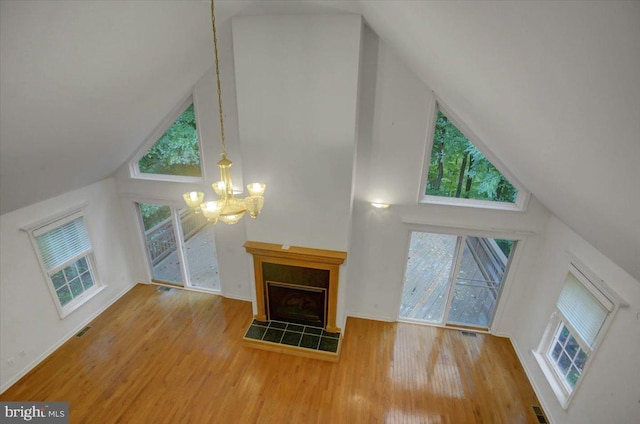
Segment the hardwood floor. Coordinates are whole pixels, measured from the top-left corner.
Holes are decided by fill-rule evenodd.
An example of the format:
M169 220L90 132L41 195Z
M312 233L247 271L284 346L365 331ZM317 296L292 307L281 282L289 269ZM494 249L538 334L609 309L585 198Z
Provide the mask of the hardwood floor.
M250 303L207 294L173 289L165 293L150 285L138 285L90 324L92 328L81 338L73 337L31 372L0 396L0 400L69 401L71 423L452 423L538 423L530 407L539 403L508 340L487 335L467 336L458 331L399 323L389 323L351 318L347 321L340 362L332 363L242 347L242 336L252 318Z

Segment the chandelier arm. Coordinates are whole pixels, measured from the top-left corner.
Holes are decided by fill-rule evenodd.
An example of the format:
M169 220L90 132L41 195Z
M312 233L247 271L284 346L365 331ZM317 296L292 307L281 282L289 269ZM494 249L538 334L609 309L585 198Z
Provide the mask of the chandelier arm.
M211 14L213 34L213 39L215 58L215 66L217 85L217 93L218 97L219 113L221 136L222 153L223 157L226 157L226 149L224 131L223 114L223 110L221 96L221 87L218 57L217 38L215 21L214 4L214 0L211 0Z

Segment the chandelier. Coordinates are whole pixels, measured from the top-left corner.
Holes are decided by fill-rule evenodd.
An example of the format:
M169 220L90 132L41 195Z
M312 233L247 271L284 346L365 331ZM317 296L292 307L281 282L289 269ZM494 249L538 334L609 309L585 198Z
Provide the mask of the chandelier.
M206 217L208 221L214 224L219 220L227 224L235 224L248 212L250 217L255 219L260 212L264 204L264 199L263 195L266 188L265 183L252 183L247 185L249 195L244 198L237 198L232 184L231 171L232 161L227 158L224 131L220 76L218 61L218 54L214 7L214 0L211 0L211 17L213 33L213 40L215 59L215 67L216 75L222 150L221 159L217 164L220 169L220 181L214 182L211 186L220 199L213 201L204 201L204 193L196 191L187 192L183 194L184 200L189 207L197 213L201 212ZM238 194L242 194L241 190Z

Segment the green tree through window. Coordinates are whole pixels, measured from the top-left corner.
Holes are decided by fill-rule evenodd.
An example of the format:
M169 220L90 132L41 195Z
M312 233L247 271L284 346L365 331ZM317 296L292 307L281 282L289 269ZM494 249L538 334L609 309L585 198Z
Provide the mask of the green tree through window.
M191 104L166 131L138 162L139 172L147 174L154 174L201 177L200 156L193 103Z
M439 196L514 203L517 195L517 190L460 131L442 112L438 110L425 195Z

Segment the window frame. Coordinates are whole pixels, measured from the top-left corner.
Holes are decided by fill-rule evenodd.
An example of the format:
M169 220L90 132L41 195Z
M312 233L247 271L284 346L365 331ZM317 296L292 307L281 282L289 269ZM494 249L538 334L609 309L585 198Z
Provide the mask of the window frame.
M532 351L533 355L561 405L563 409L567 409L582 383L613 320L619 308L625 305L617 295L607 287L605 283L594 274L584 265L570 254L571 258L562 285L563 289L570 274L574 276L580 283L608 312L596 337L591 345L583 339L557 305L557 300L538 347ZM565 376L561 374L551 353L556 344L556 337L563 325L567 328L587 357L580 375L573 388L571 388Z
M199 123L197 108L194 95L191 94L168 114L160 123L149 135L141 146L131 158L128 163L129 173L129 177L133 179L170 182L193 183L201 183L205 181L205 177L203 161L203 155L201 130ZM194 108L194 114L196 121L196 131L198 139L198 147L200 154L200 177L160 174L142 173L139 168L139 162L146 154L160 139L164 134L186 110L192 103Z
M91 241L91 235L85 217L84 206L71 210L23 228L28 234L45 279L54 304L61 320L91 299L107 287L101 282L96 269L93 245ZM37 241L37 237L52 231L78 219L81 219L86 230L88 240L89 248L50 269L47 268L41 251ZM58 296L52 277L60 271L76 263L83 258L86 260L89 273L94 284L88 289L84 291L63 306Z
M562 386L565 393L570 393L575 390L577 383L584 374L589 359L593 354L593 348L587 345L573 328L570 323L565 321L560 317L559 317L551 334L551 337L543 353L548 364L554 373L557 380ZM565 376L560 373L560 371L556 365L557 361L553 357L553 351L557 343L562 343L559 339L563 328L567 329L569 333L567 338L572 337L578 344L580 350L584 352L587 358L574 387L571 387ZM575 363L572 358L570 367Z
M476 135L445 105L437 98L432 105L431 119L427 129L427 140L425 147L418 200L418 204L432 204L450 206L458 206L476 208L523 212L527 209L530 194ZM487 200L449 197L429 195L425 194L427 185L436 125L438 111L442 112L457 128L485 157L518 191L516 198L513 203Z
M189 265L189 258L187 254L183 230L180 219L180 215L181 211L189 209L182 203L178 203L175 199L169 200L156 197L146 197L133 196L131 199L131 204L135 214L139 231L137 231L137 235L142 253L146 259L146 265L147 281L154 284L167 285L178 287L189 290L220 294L222 291L223 283L219 272L218 279L218 288L211 289L194 284L191 277L191 271ZM178 282L165 281L154 277L152 260L150 256L145 233L145 226L139 206L144 203L165 206L169 207L171 212L172 230L177 241L177 250L180 261L180 273L182 281ZM218 253L219 251L216 246L216 254L214 257L219 270L220 263ZM217 239L214 230L214 240Z

